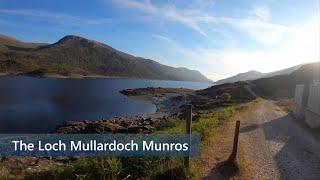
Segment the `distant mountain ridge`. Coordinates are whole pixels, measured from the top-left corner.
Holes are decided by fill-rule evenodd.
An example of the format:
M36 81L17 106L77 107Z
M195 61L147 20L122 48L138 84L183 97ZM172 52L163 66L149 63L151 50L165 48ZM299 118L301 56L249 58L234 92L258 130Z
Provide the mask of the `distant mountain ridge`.
M309 84L315 82L320 82L320 63L318 62L314 62L316 63L311 63L302 65L301 67L294 71L288 74L278 75L270 77L262 78L250 82L253 86L254 91L260 95L266 97L276 98L277 97L294 97L295 88L297 84Z
M262 77L270 77L279 75L283 75L290 74L295 71L302 67L303 65L307 65L305 64L301 64L288 68L281 70L268 73L264 73L266 74Z
M242 81L255 80L257 79L271 77L281 75L287 75L297 70L305 64L301 64L292 67L281 70L268 73L263 73L253 70L244 73L240 73L234 76L229 77L224 79L219 80L215 82L214 83L218 85L221 84L228 83L232 83Z
M176 68L161 64L155 61L133 56L115 49L103 43L77 36L71 35L67 35L55 43L51 44L27 43L4 35L0 35L0 72L7 73L17 73L38 76L45 76L54 74L68 76L75 74L85 76L98 75L116 77L122 77L165 80L192 81L210 82L211 80L208 79L198 71L185 68Z
M14 38L4 35L0 34L0 46L10 48L14 48L14 47L18 48L22 48L29 49L36 48L43 45L48 45L45 43L36 43L24 42Z
M260 72L252 70L244 73L240 73L234 76L232 76L228 78L223 79L215 82L214 83L218 85L221 84L228 83L232 83L240 81L254 80L263 77L264 74Z

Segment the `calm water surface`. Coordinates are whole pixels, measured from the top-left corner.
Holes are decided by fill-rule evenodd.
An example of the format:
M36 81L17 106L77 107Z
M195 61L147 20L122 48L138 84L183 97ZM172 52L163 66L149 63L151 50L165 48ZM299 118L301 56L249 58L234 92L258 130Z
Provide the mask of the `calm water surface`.
M156 112L156 107L151 103L146 101L132 100L119 93L120 90L131 88L154 87L163 87L201 89L209 87L210 83L172 81L148 80L126 79L66 79L44 78L39 78L19 76L2 76L0 79L0 133L32 133L49 132L57 125L64 121L77 120L94 120L116 116L129 115L135 115L150 114Z

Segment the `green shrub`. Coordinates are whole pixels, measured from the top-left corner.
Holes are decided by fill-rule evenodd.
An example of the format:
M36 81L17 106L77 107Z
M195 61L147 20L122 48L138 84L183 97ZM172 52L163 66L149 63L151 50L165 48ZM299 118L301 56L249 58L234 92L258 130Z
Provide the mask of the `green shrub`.
M228 93L223 93L220 97L223 101L227 101L231 100L231 95Z

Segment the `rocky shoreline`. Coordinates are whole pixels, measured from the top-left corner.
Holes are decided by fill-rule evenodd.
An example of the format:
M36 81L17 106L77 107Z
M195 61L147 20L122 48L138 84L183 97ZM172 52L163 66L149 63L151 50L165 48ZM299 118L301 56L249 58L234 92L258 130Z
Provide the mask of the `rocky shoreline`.
M58 125L52 133L74 134L77 133L120 133L143 134L148 134L160 129L169 121L170 117L178 114L181 110L182 104L186 102L182 97L192 94L194 91L189 89L157 88L142 88L138 89L127 89L120 92L131 98L142 100L152 101L157 107L157 113L150 115L117 117L93 121L83 120L85 121L73 121L65 122L60 125ZM0 159L0 175L3 175L7 177L11 177L12 172L19 172L26 175L48 170L56 166L77 160L77 157L57 157L53 158L45 157L4 157Z
M221 100L208 97L196 91L188 89L178 88L159 88L147 87L149 88L126 89L121 91L121 93L133 99L150 101L157 106L157 110L155 114L139 116L129 116L117 117L92 121L85 120L83 121L69 121L57 126L53 133L63 133L67 134L78 133L121 133L144 134L152 133L163 126L170 118L179 119L184 119L184 113L185 105L190 103L193 104L193 116L196 121L200 114L209 112L218 107L222 107Z
M79 133L100 133L98 134L107 133L129 133L138 134L142 133L144 134L151 133L162 126L169 118L165 115L162 116L157 114L158 115L144 116L117 117L110 119L94 121L84 121L66 122L60 125L55 129L54 133L64 133L68 134Z
M189 95L193 93L193 90L178 88L141 88L137 89L128 89L121 91L121 93L131 98L142 100L152 101L157 107L157 112L151 115L135 116L114 117L114 118L91 121L86 120L82 121L73 121L65 122L61 125L57 126L53 133L63 133L67 134L78 133L123 133L142 134L146 134L151 133L165 125L169 118L170 117L180 112L184 102L181 97Z
M188 89L176 88L141 88L137 89L128 89L121 91L121 93L131 98L142 100L150 101L157 106L157 113L150 115L117 117L92 121L85 120L83 121L73 121L65 122L57 126L52 133L74 134L79 133L89 134L94 133L104 134L113 133L150 134L166 126L171 119L183 119L185 105L190 103L193 104L194 109L193 113L194 121L196 121L198 116L203 113L214 110L216 107L221 106L220 100L214 99L201 94L201 92ZM0 159L0 175L4 175L8 177L11 177L12 172L18 172L25 175L31 174L47 170L59 165L75 161L81 157L57 157L53 158L45 157L9 157Z

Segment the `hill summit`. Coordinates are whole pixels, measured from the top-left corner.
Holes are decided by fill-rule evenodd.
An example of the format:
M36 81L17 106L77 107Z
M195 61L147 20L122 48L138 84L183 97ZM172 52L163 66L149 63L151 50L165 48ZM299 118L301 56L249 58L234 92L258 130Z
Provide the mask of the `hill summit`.
M212 81L203 76L199 71L191 70L184 68L176 68L161 64L151 60L133 56L129 54L119 51L103 43L94 40L90 40L79 36L67 35L55 43L51 44L29 43L25 43L16 39L5 36L7 38L0 38L0 72L4 73L23 74L38 76L58 75L69 76L73 75L90 76L99 76L122 77L166 80L191 81L200 81L207 82Z

